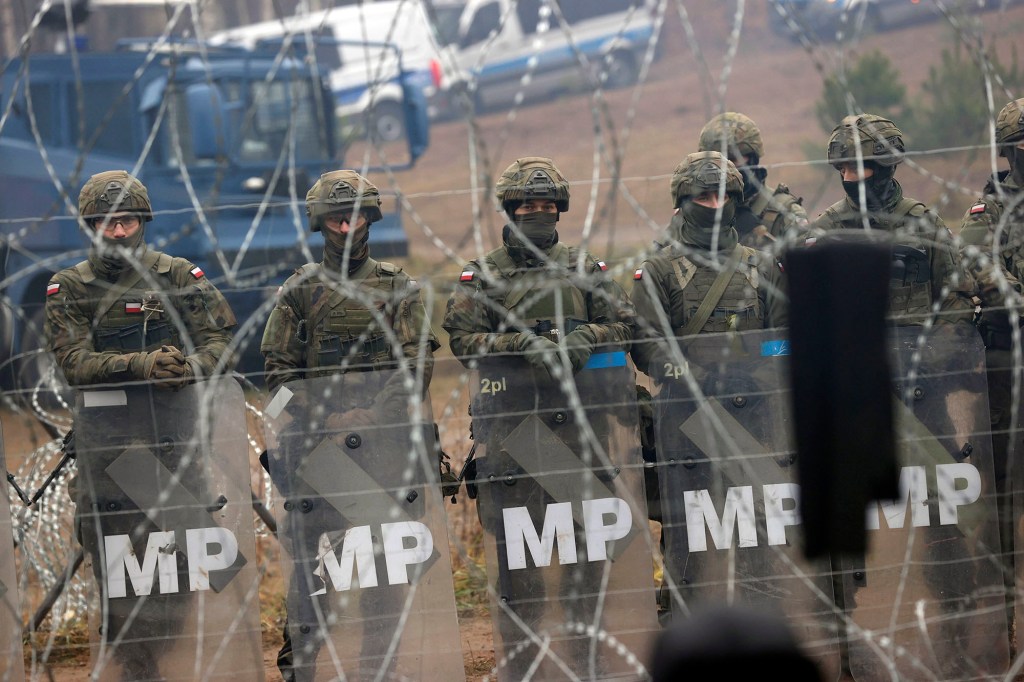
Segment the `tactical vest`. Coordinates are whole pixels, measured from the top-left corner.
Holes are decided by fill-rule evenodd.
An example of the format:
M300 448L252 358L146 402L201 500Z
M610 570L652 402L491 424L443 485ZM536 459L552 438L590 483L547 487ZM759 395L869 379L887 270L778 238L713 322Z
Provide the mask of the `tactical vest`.
M360 292L346 291L322 281L319 276L321 266L317 264L305 264L299 271L306 283L301 289L303 310L298 332L299 338L307 343L307 369L314 370L309 376L323 376L342 371L371 371L395 366L391 345L378 320L381 315L388 316L386 308L394 303L395 279L402 269L392 264L368 258L351 276L352 284ZM369 299L380 305L375 314L366 306ZM323 294L316 302L311 299L321 283Z
M699 333L714 333L763 329L765 313L758 291L760 284L759 273L756 266L757 254L753 248L743 246L739 266L731 276L720 299ZM720 271L710 267L696 265L684 255L678 255L669 259L673 270L670 276L673 287L682 292L683 308L683 323L673 331L680 336L686 323L693 317L711 289Z
M138 271L126 272L124 276L112 285L101 285L87 260L73 267L88 292L85 299L92 308L86 313L92 320L93 347L97 352L114 351L120 353L152 351L168 344L183 349L180 326L166 310L168 293L178 289L170 276L172 257L155 251L147 251L142 258L140 270L160 282L155 289Z
M559 243L553 246L548 255L549 260L563 266L563 276L557 277L558 271L542 267L532 268L522 268L515 263L505 248L499 248L487 254L486 259L492 263L501 276L500 289L488 292L503 308L514 313L518 327L520 322L523 328L556 341L582 324L589 322L586 294L573 283L569 276L575 266L578 256L578 250Z
M761 224L765 226L773 237L784 237L786 232L786 209L792 198L792 203L802 204L802 198L798 198L791 194L788 186L780 183L769 198L765 192L758 193L750 207L752 212L761 220Z

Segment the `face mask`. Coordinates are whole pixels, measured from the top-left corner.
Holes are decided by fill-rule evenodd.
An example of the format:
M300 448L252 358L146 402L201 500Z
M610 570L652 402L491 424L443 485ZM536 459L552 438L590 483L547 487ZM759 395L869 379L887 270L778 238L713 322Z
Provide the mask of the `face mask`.
M558 218L558 213L550 213L537 211L529 214L513 216L517 228L524 237L537 248L543 250L548 248L553 244Z
M1007 151L1007 156L1010 166L1010 175L1019 187L1024 187L1024 150L1017 147L1012 147Z
M761 187L763 187L767 176L767 169L759 167L740 167L744 179L743 192L743 197L744 201L748 201L757 195Z
M121 270L128 261L118 247L125 249L135 257L140 256L140 249L144 244L144 232L145 226L143 222L135 234L129 237L118 239L107 237L100 231L93 234L93 247L91 251L89 260L104 276L114 276Z
M720 209L700 205L691 200L684 203L680 210L686 221L698 228L710 230L716 226L716 218ZM721 209L720 227L730 227L735 217L736 208L734 200L729 200Z
M362 264L367 258L369 251L368 245L369 225L364 224L362 227L352 228L350 235L323 229L325 240L325 250L324 255L325 263L333 270L340 271L343 263L347 243L351 234L351 245L349 254L348 271L351 272Z
M866 163L865 167L871 167L874 171L871 177L867 178L863 182L866 203L865 210L871 212L881 212L896 188L893 179L895 167L884 167ZM855 205L860 205L860 189L861 181L842 181L843 190Z

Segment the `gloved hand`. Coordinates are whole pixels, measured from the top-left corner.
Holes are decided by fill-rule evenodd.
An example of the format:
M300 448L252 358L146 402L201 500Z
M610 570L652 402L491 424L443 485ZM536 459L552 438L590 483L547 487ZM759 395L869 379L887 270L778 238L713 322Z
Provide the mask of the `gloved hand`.
M551 368L559 361L557 344L545 337L530 335L522 349L523 357L534 370L538 380L550 382L556 381Z
M353 408L344 412L331 414L326 421L327 428L331 431L335 432L343 436L349 433L375 426L377 422L375 414L373 410L362 408Z
M593 351L593 342L592 335L587 331L583 329L577 329L564 337L564 341L567 354L571 362L574 374L579 372L587 363Z
M178 390L189 382L192 377L192 371L181 351L174 347L164 345L158 350L147 354L144 365L144 379L152 382L156 388L167 390Z

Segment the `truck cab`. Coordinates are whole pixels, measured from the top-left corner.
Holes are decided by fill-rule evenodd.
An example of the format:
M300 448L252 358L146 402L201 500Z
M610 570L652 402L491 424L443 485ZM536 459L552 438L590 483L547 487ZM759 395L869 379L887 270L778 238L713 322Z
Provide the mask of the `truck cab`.
M1 377L16 390L30 391L47 377L56 382L42 336L43 306L46 284L54 272L85 259L90 241L77 214L78 191L89 175L119 168L135 174L148 188L156 218L145 227L148 245L195 262L227 297L239 321L235 342L242 369L257 376L263 364L257 347L277 286L300 264L320 260L322 236L308 233L304 208L305 192L321 173L344 166L337 142L333 99L326 81L303 59L278 50L203 49L199 46L135 49L129 44L123 50L102 54L33 55L8 62L0 77L0 190L0 357ZM385 203L385 218L374 226L370 239L375 255L405 255L408 246L399 213ZM412 101L406 115L424 121L414 129L426 132L425 104ZM425 137L410 140L410 164L426 146Z

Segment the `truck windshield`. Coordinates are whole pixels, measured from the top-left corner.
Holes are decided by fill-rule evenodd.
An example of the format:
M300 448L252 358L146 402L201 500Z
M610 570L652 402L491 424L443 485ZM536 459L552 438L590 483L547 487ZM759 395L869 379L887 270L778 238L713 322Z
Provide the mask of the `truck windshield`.
M326 139L330 128L323 120L322 109L313 93L312 81L298 79L274 81L258 81L222 78L214 83L221 99L227 154L240 163L257 165L276 164L282 155L290 156L293 144L295 159L305 162L325 157L332 146ZM169 164L176 167L182 159L187 164L214 163L215 159L199 158L194 147L193 126L204 123L189 120L195 109L189 109L185 92L178 91L174 93L176 103L170 113L178 127L182 158L172 148L168 157Z

